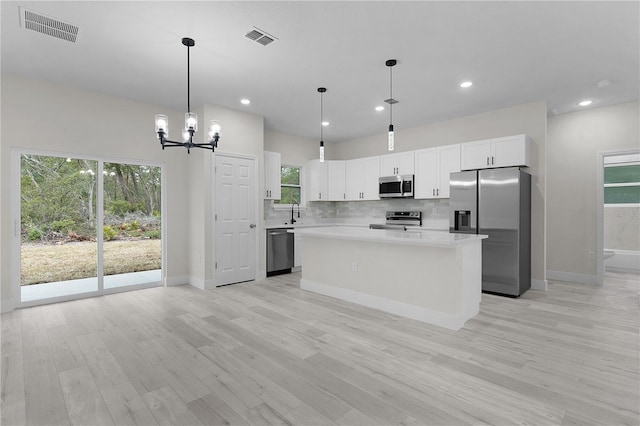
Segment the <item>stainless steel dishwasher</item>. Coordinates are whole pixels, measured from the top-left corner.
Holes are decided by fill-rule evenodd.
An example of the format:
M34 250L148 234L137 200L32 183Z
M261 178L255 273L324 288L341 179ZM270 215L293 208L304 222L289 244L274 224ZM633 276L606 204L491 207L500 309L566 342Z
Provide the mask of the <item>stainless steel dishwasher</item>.
M267 276L269 276L286 273L290 273L294 263L294 234L288 232L289 228L276 228L267 230Z

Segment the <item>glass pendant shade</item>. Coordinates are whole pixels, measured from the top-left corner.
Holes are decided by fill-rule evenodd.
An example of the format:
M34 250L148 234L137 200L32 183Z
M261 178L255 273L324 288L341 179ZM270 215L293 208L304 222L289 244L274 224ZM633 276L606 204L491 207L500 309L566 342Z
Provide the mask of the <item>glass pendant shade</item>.
M165 138L168 134L168 118L167 116L162 114L158 114L155 118L155 129L156 133L161 132L165 133Z
M197 115L197 114L191 112L187 112L185 115L185 128L186 130L190 130L197 131L198 122Z
M219 134L221 130L221 126L218 121L214 120L211 120L209 127L208 135L210 140L214 139L215 136Z
M389 151L393 151L394 149L394 129L392 123L390 126L389 124L388 139L388 149Z
M322 141L320 141L319 156L319 160L320 162L324 162L325 160L325 155L324 142Z

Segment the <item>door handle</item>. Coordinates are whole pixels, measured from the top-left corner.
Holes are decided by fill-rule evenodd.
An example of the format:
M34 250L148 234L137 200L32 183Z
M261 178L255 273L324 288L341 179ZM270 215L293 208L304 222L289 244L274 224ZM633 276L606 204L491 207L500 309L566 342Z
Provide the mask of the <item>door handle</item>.
M256 227L256 224L253 224L253 223L248 226L253 229L254 228Z

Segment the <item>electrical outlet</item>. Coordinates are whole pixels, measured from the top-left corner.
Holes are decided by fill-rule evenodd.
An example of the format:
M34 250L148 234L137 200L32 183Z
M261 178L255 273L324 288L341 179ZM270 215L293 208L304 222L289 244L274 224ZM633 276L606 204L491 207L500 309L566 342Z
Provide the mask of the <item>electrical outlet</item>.
M352 272L357 272L358 268L357 264L356 262L352 262L352 264L351 268Z
M595 260L595 252L591 251L588 254L588 258L592 260Z

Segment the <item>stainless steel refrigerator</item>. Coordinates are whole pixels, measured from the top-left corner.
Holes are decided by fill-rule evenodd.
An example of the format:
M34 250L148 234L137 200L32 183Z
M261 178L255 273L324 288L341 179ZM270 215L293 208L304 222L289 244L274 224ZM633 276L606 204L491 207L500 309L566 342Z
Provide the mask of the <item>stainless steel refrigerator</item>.
M482 291L516 297L523 294L531 285L531 176L518 168L498 168L450 173L450 232L461 233L484 234L489 236L482 243Z

